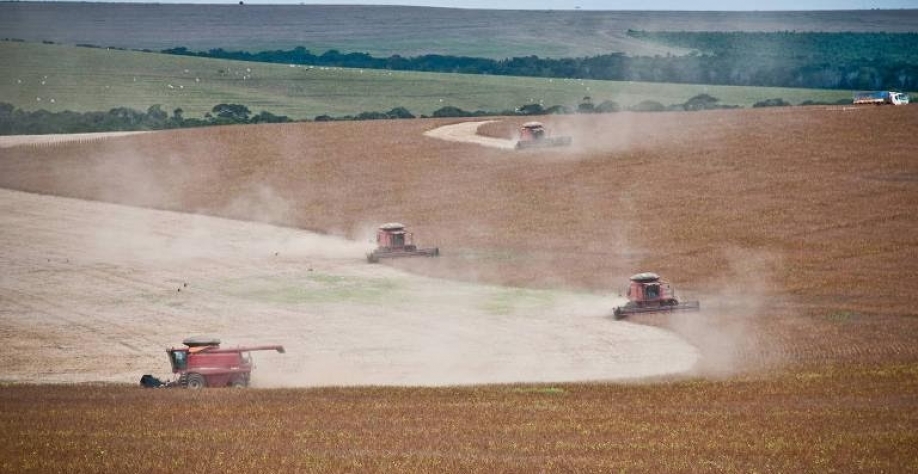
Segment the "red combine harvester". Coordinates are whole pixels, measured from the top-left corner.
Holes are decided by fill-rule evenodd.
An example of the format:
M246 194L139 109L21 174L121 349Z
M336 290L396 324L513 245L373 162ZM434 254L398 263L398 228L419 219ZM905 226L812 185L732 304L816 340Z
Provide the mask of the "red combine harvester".
M519 139L516 145L516 149L537 148L552 147L569 146L572 142L572 138L568 136L561 136L553 137L545 130L544 125L540 122L527 122L522 125L519 132Z
M184 348L172 348L167 350L174 374L180 374L177 381L164 383L149 375L144 375L140 384L145 387L183 387L194 389L209 387L245 387L249 385L251 372L254 365L249 353L254 351L273 350L281 353L285 352L284 346L272 345L226 348L220 348L220 339L193 337L183 340Z
M669 283L664 281L655 273L646 272L633 275L630 279L630 283L627 293L628 301L625 305L614 308L613 313L616 319L621 319L632 314L692 310L696 311L700 309L700 302L696 301L681 302L676 298L674 290Z
M376 263L382 258L396 258L401 257L424 256L434 257L439 255L439 249L435 247L431 248L418 248L413 242L413 234L405 231L405 225L398 223L388 223L379 227L376 238L378 247L372 252L367 255L367 260L371 263Z

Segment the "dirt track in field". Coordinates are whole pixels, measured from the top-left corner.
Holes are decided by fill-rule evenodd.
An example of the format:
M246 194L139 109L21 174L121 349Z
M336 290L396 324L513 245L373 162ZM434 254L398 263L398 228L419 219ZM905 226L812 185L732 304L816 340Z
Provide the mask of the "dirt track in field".
M607 315L616 299L594 295L517 289L453 282L416 276L382 265L368 265L364 255L371 245L269 225L0 190L0 302L0 341L5 361L0 380L37 382L136 381L143 372L168 377L169 369L163 349L192 334L222 334L225 345L279 343L286 346L287 354L259 353L253 383L259 386L376 385L445 385L478 383L547 382L637 378L689 371L697 358L696 349L666 330L611 320Z
M82 143L103 140L109 138L129 136L147 132L137 132L129 131L127 132L80 133L76 134L40 135L26 135L0 136L0 148L6 148L18 146L43 146L67 143Z
M508 139L487 136L478 134L478 130L481 126L490 123L494 121L478 121L476 122L465 122L454 124L441 126L425 132L426 136L444 140L475 144L492 147L500 149L515 149L516 141Z
M721 375L765 366L912 363L918 358L917 294L901 289L918 287L918 223L913 209L918 208L918 167L909 138L916 130L918 106L842 110L816 107L696 113L623 114L544 118L552 131L574 137L569 149L518 151L438 138L425 133L449 124L454 135L477 129L481 135L506 140L519 125L519 118L467 126L453 119L292 124L171 131L81 143L0 149L0 185L5 188L285 225L364 243L379 222L405 221L423 244L440 246L442 258L391 262L389 270L430 277L452 285L525 287L484 306L499 314L514 300L525 307L549 307L529 290L584 294L586 302L614 297L633 272L654 270L673 281L683 296L703 301L701 314L634 317L631 322L665 328L699 348L698 373ZM238 338L222 330L187 330L184 324L171 326L169 339L155 341L157 351L192 332L219 333L226 341L241 342L276 333L260 327ZM283 304L309 302L295 292L261 291ZM4 314L19 314L13 297L3 297ZM160 311L183 312L161 300L150 303ZM366 353L352 356L361 363L374 358ZM323 287L321 294L334 295L341 289ZM164 364L158 352L146 360ZM602 318L591 329L612 324Z

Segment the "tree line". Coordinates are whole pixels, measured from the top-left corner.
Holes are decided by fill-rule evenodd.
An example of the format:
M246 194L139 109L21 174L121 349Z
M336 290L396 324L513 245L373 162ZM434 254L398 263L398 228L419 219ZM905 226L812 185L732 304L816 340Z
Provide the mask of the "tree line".
M85 133L119 131L158 130L174 128L185 128L218 125L267 123L280 123L292 121L286 116L278 116L266 111L254 115L246 106L238 104L219 104L215 106L201 118L186 118L182 108L174 109L170 115L158 105L150 106L145 112L125 107L114 108L107 111L76 112L72 111L52 112L46 110L28 111L16 108L10 103L0 103L0 135Z
M694 53L681 56L628 56L622 53L572 58L541 58L535 55L498 60L486 58L430 54L412 57L397 56L379 57L357 52L345 53L333 49L315 55L302 46L293 49L255 52L229 51L220 48L197 52L181 47L162 50L166 54L285 64L430 72L675 83L858 90L918 90L918 33L840 33L656 32L628 31L629 35L637 39L691 49Z
M806 61L819 61L842 62L881 59L888 61L914 63L918 62L918 33L790 32L688 32L628 30L627 35L635 39L693 50L700 54L756 58L785 58Z
M201 118L186 118L182 108L174 109L170 115L159 105L150 106L145 112L125 107L113 108L106 112L75 112L71 111L51 112L46 110L28 111L16 108L10 103L0 103L0 135L28 135L153 130L239 124L286 123L294 120L265 111L253 115L246 105L221 103L215 106ZM429 116L434 118L453 117L516 116L563 114L613 113L622 111L645 112L676 111L690 111L741 108L737 105L722 104L719 99L707 94L699 94L680 104L665 105L654 100L645 100L626 108L614 101L606 100L595 103L591 97L584 97L576 107L557 105L546 107L538 103L526 104L512 110L488 111L482 110L470 111L449 105L436 110ZM314 120L318 122L390 119L412 119L417 117L404 107L397 107L385 112L371 111L342 116L318 115ZM754 103L754 108L792 105L779 97ZM799 105L828 104L822 102L806 101ZM835 102L849 104L850 100Z

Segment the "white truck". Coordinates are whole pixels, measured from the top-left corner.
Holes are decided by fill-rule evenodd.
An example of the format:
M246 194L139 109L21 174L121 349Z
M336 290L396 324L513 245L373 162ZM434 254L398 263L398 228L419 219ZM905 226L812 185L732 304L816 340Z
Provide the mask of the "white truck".
M874 91L872 92L855 92L853 99L853 103L857 105L864 104L885 105L883 104L900 105L909 104L909 96L905 93L889 91Z

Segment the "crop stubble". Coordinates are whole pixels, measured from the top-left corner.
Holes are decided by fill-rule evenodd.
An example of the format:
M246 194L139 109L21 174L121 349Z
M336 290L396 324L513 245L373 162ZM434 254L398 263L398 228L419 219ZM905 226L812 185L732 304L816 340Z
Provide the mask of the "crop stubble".
M300 390L143 391L134 388L103 386L18 386L1 389L3 430L0 436L0 470L7 472L90 472L141 468L149 472L228 469L241 472L288 471L331 472L651 472L916 472L915 367L896 366L882 370L786 374L754 380L665 382L636 385L499 386L433 389L331 388Z

